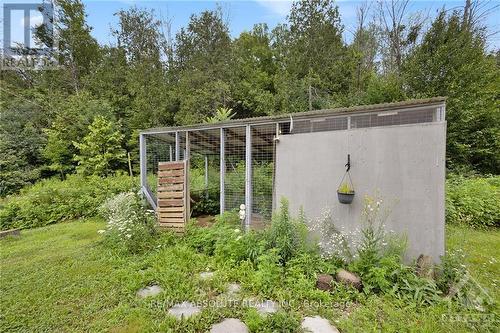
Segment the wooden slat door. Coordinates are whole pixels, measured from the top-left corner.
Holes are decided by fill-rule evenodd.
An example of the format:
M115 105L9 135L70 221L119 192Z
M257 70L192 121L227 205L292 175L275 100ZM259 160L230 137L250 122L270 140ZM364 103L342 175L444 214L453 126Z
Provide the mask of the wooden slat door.
M185 231L185 227L188 220L190 211L189 204L188 168L187 161L180 161L178 162L160 162L158 166L157 206L157 214L160 227L172 230L181 233Z

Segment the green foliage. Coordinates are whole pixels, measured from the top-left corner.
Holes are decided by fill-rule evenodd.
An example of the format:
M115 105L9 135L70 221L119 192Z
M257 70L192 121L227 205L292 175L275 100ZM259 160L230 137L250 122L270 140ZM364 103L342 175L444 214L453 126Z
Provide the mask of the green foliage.
M112 35L115 40L110 46L98 44L87 21L85 6L80 0L62 0L57 9L58 50L54 53L60 64L58 71L3 71L1 77L3 92L0 96L3 118L0 151L4 157L0 163L0 196L15 193L23 186L59 173L62 179L77 168L74 156L79 151L72 143L81 143L96 116L119 122L122 135L120 146L130 152L134 171L138 171L138 149L137 130L146 128L198 123L208 119L220 121L237 114L239 118L297 112L313 109L401 101L411 98L447 96L447 167L455 172L471 171L498 174L500 169L500 116L497 99L500 74L497 55L489 50L487 29L472 5L452 11L443 8L425 31L421 21L403 6L394 9L399 20L393 24L380 18L394 17L390 12L392 4L360 8L360 22L354 29L352 42L343 38L344 27L337 4L327 0L295 1L285 21L270 31L266 24L260 24L232 39L221 7L194 15L172 40L164 30L170 24L151 10L134 7L119 11ZM215 193L209 193L208 201L200 198L200 207L195 206L196 213L210 212L216 205ZM43 25L36 29L36 39L49 47L53 42ZM263 198L253 201L267 218L271 216L270 206ZM234 177L243 182L240 166L234 164ZM123 169L122 163L111 163L111 171ZM262 182L264 191L268 191L272 182ZM272 176L267 164L263 177ZM234 196L236 201L243 188L239 187ZM367 22L372 13L379 19ZM257 168L253 175L259 177Z
M232 119L235 115L233 112L232 108L220 107L216 109L215 115L207 117L205 120L206 123L216 123L226 121Z
M282 198L279 212L273 215L271 226L269 228L266 235L269 248L276 249L281 264L285 264L295 256L300 253L307 250L307 228L304 219L295 219L290 216L288 202L286 198Z
M109 197L115 194L133 189L137 186L137 180L125 175L103 178L97 176L85 177L78 175L71 175L64 181L53 179L44 180L34 185L22 189L19 195L11 196L2 201L0 208L0 226L2 230L14 228L32 228L79 218L95 216L98 211L98 207Z
M107 221L107 226L106 230L102 230L105 235L107 245L120 249L124 249L128 252L133 253L137 253L149 249L154 245L153 238L156 232L156 221L153 214L147 212L140 197L136 194L132 192L123 192L107 200L100 208L100 213Z
M66 173L74 171L75 166L74 155L78 153L78 148L72 143L82 141L89 131L89 127L99 115L110 119L113 115L113 110L109 104L105 101L92 98L89 93L83 92L77 95L74 95L57 103L56 114L50 128L46 129L47 137L47 144L43 150L44 157L49 160L51 169L60 173L63 178Z
M477 177L466 178L452 175L447 179L446 186L446 222L452 224L464 224L479 227L500 226L500 177L487 177L483 178Z
M114 170L118 169L124 161L125 156L125 152L121 147L123 139L123 135L117 130L112 122L101 116L97 116L89 127L89 133L84 137L82 142L73 142L73 144L79 151L75 158L78 162L77 171L85 175L90 175L107 176Z
M500 70L494 56L488 54L487 48L486 30L480 21L467 20L468 15L473 16L473 12L454 11L450 13L442 9L423 38L422 42L408 60L405 73L411 93L418 96L447 96L447 156L449 168L456 169L462 166L496 174L500 172L500 116L497 99L500 82Z
M207 215L205 214L214 215L219 214L220 208L220 180L218 168L212 167L209 161L208 176L208 184L205 183L205 173L204 160L203 156L193 155L190 161L191 166L190 169L190 175L189 179L190 183L190 194L193 201L191 205L193 211L192 216Z
M283 304L278 313L262 316L254 309L237 302L227 307L219 307L211 305L227 283L241 282L241 299L255 298L265 300L258 289L254 291L251 282L257 267L245 260L237 267L215 264L214 258L198 252L184 242L185 238L161 232L152 250L131 255L120 251L110 251L98 230L105 228L105 223L98 218L58 224L30 230L23 230L21 237L2 238L1 242L0 261L3 291L0 300L3 311L0 326L5 331L61 331L84 332L121 330L128 331L140 331L205 332L225 318L238 318L245 322L252 332L299 332L301 320L306 316L321 315L341 330L349 332L404 332L414 330L429 332L495 332L497 327L493 311L489 307L483 310L463 307L455 298L417 307L411 298L400 298L383 292L369 295L335 284L333 292L325 292L315 288L314 268L324 272L335 272L334 267L322 267L321 259L309 254L301 254L288 262L286 267L274 264L284 269L281 278L269 282L274 288L270 293L271 299ZM463 226L448 226L447 248L452 250L463 248L467 256L457 261L470 267L470 274L483 283L494 299L498 300L500 295L495 286L499 264L499 246L500 230L473 229ZM180 321L165 314L171 303L186 301L206 303L202 312L194 318ZM139 289L152 284L159 284L164 291L153 298L142 300L135 296ZM208 268L216 272L212 281L200 281L196 275ZM398 270L398 261L386 262L384 258L378 266L387 271ZM69 311L66 305L68 298L86 310L78 312ZM458 317L465 320L450 320Z
M279 254L280 250L275 248L265 252L257 258L257 270L253 273L248 281L244 281L244 286L256 293L265 297L272 297L275 293L274 285L280 285L283 278L284 269L281 265L282 259Z
M41 149L46 143L46 137L43 131L46 121L47 116L41 112L37 106L30 104L21 102L17 99L13 99L12 105L2 107L0 127L0 164L0 197L17 192L21 188L36 181L42 176L44 169L43 165L45 162L41 153Z
M353 193L354 191L351 187L347 182L345 182L338 188L338 192L348 194Z

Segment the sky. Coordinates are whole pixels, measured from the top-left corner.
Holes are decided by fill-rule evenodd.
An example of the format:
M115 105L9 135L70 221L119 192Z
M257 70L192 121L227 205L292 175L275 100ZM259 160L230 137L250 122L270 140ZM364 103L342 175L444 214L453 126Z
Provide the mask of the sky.
M163 18L170 20L173 34L181 28L187 26L191 14L198 14L205 10L215 9L218 4L222 7L225 17L228 21L231 35L236 38L242 31L251 30L255 23L267 23L271 29L280 23L284 23L291 6L291 1L283 0L243 0L221 1L178 1L163 0L143 1L124 0L120 1L83 0L88 15L87 22L93 28L92 35L102 44L114 44L115 40L111 33L112 27L116 27L118 20L114 14L120 10L136 6L140 8L152 9ZM356 21L356 8L365 1L349 0L337 0L342 21L345 27L344 36L347 41L351 41ZM437 1L415 0L410 2L409 11L413 12L420 11L430 18L436 15L437 11L444 6L448 9L463 6L464 1L446 0ZM488 25L490 33L500 31L500 8L490 15L485 23ZM500 33L489 37L489 50L496 50L500 49ZM12 30L17 30L14 25L22 26L23 18L21 14L17 16L13 15ZM22 2L37 2L42 0L21 1L17 0L0 0L1 3ZM31 25L41 22L40 16L32 15ZM500 5L500 0L490 0L491 6ZM22 38L20 34L15 33L13 39Z

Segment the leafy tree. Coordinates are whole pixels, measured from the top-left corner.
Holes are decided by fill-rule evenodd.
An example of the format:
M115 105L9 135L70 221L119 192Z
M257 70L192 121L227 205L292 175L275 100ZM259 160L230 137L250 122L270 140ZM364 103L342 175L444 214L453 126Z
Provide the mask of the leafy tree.
M31 103L23 102L15 98L16 102L1 111L0 133L0 165L0 196L3 196L14 193L22 187L38 180L43 172L43 166L44 160L40 151L45 143L46 138L42 130L45 116L38 106Z
M86 16L84 4L79 0L59 0L57 3L57 19L54 24L58 32L58 47L55 54L63 68L53 72L43 73L43 76L48 84L54 77L56 82L60 82L63 86L70 87L75 91L80 90L82 78L90 73L93 67L99 62L100 56L100 50L99 45L95 39L91 35L92 28L86 22ZM46 25L41 25L36 32L37 38L46 45L53 46L52 34L48 33Z
M483 172L500 173L500 110L498 106L498 87L500 87L500 71L494 56L487 53L486 48L485 28L479 25L471 24L471 14L455 11L448 15L443 9L434 21L418 47L405 66L406 78L410 93L416 97L447 96L447 120L448 126L447 149L448 166L455 169L460 167L473 168Z
M88 127L89 133L83 139L81 143L73 141L73 145L77 148L79 152L74 158L78 163L77 172L87 175L92 175L106 176L113 172L112 171L120 168L124 162L125 155L125 150L121 147L124 136L120 132L114 125L114 123L102 116L96 116L92 124Z
M232 93L234 104L238 114L245 116L267 115L275 113L275 101L274 96L275 92L273 79L277 69L275 64L273 51L271 47L271 35L266 24L260 24L254 26L253 30L249 32L242 32L238 38L233 42L232 51Z
M326 0L309 0L294 2L288 19L289 27L282 34L282 39L285 43L284 52L284 59L288 72L300 79L306 79L309 109L327 106L325 105L313 105L313 96L318 95L330 95L347 91L348 81L348 69L345 65L346 50L342 37L343 27L341 23L338 8L333 2Z
M65 100L58 103L55 118L50 127L45 130L47 137L47 143L43 150L43 156L49 160L51 169L60 173L61 177L74 170L75 166L73 157L77 152L76 147L71 143L81 141L88 132L88 127L93 121L95 117L100 115L109 118L113 117L113 110L106 101L93 99L88 93L80 93L82 94L72 96Z
M198 16L193 15L186 29L182 28L176 36L175 53L175 66L172 71L172 75L177 78L176 94L179 104L179 109L175 117L176 122L183 124L200 122L214 110L220 106L229 106L231 102L230 75L231 43L228 26L222 19L222 13L220 9L214 11L204 11Z

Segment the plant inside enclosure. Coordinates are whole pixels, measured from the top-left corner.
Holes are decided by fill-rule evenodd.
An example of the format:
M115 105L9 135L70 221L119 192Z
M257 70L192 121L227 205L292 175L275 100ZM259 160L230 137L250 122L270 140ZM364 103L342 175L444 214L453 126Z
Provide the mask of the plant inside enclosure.
M142 201L137 194L130 192L123 192L107 200L100 208L100 213L107 221L107 226L105 230L102 230L106 237L107 242L113 246L126 249L128 252L135 253L142 251L149 248L153 245L152 241L156 231L156 223L153 212L146 211Z

